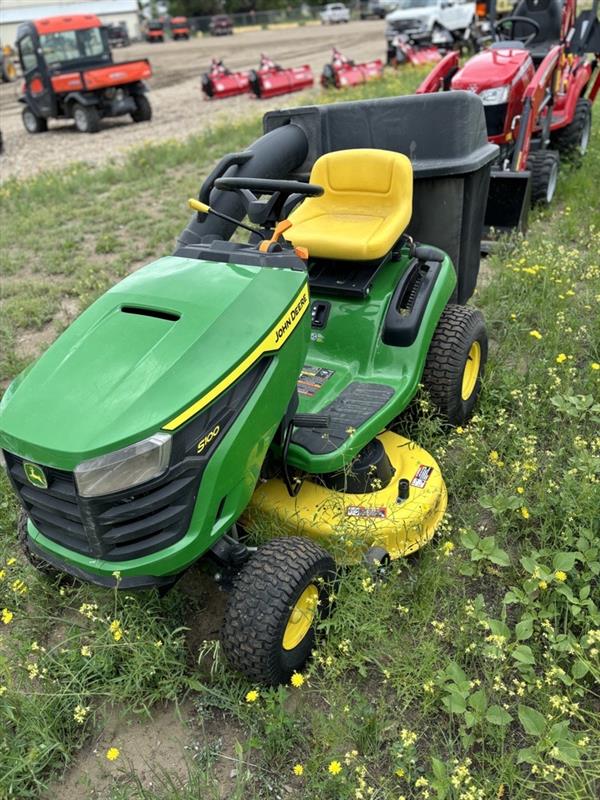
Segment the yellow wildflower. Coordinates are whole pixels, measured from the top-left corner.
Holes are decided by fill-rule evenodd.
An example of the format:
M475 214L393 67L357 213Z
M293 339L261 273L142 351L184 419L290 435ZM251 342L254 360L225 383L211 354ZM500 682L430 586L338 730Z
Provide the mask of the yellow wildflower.
M560 582L564 582L567 578L567 574L564 571L560 570L556 570L554 574L555 579Z
M534 329L535 330L531 330L529 335L538 340L539 340L542 338L542 334L538 331Z
M600 370L600 363L596 362L592 362L591 366L592 370Z
M258 691L253 689L253 690L248 691L248 692L245 697L246 702L248 703L252 703L256 702L259 698L259 693Z
M333 775L338 775L342 770L342 766L340 762L336 760L332 760L328 766L328 772Z
M108 749L106 753L106 758L110 761L114 761L118 759L120 755L120 752L118 748L113 746Z
M405 769L399 768L395 770L395 775L399 778L403 778L405 775L405 771L403 770Z
M14 615L11 611L6 608L3 608L0 616L4 625L10 624L13 619Z
M91 657L92 653L91 647L88 645L84 645L83 647L82 645L80 652L83 657Z
M0 697L4 695L7 691L7 687L5 685L1 685L0 688Z
M560 364L567 360L567 355L563 353L561 353L557 355L556 360L556 364Z
M530 518L530 514L527 508L528 507L523 506L520 510L521 514L524 519L528 519Z
M113 620L110 625L110 632L112 633L114 641L120 641L123 635L123 630L121 626L121 622L118 620Z
M6 561L7 566L12 566L16 563L16 559L15 557L11 557Z
M74 712L73 717L78 724L83 724L89 712L90 707L85 707L78 704L75 708Z
M295 775L299 777L303 775L304 769L303 765L299 763L298 763L293 767L293 771Z
M299 688L303 685L305 681L304 676L300 673L294 672L291 677L291 683L295 688Z
M516 488L516 490L518 494L523 494L525 490L524 491L524 487L520 486Z
M454 551L455 547L454 543L450 541L447 541L442 544L442 549L445 555L448 556Z
M538 586L541 591L546 590L548 586L547 582L545 580L541 580L538 582Z

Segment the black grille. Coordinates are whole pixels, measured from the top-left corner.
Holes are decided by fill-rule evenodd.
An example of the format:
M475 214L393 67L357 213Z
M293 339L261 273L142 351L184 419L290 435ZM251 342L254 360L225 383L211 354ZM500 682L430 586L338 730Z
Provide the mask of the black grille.
M27 514L40 532L51 540L78 553L108 560L125 560L142 556L167 546L178 540L187 530L201 474L196 465L186 469L178 466L154 481L140 487L100 498L85 498L77 495L73 473L43 467L48 483L48 489L33 487L24 473L23 459L6 452L10 476Z
M485 117L488 136L494 136L501 135L504 131L507 108L508 107L506 103L484 106Z

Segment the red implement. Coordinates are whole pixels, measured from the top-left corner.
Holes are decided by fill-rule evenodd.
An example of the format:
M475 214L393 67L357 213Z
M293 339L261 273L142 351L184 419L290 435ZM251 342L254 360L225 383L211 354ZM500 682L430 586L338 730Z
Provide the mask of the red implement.
M307 65L290 68L282 68L262 53L260 66L258 70L251 70L249 74L251 89L257 97L262 99L299 91L312 87L314 83L314 78L311 67Z
M344 87L359 85L373 79L381 78L383 74L383 61L379 59L358 64L342 55L337 49L333 47L333 58L330 64L325 65L321 77L321 83L323 87L346 88Z
M202 90L206 99L220 99L248 93L250 90L249 72L232 72L225 67L223 61L214 58L211 63L210 70L202 75L201 81L202 85Z

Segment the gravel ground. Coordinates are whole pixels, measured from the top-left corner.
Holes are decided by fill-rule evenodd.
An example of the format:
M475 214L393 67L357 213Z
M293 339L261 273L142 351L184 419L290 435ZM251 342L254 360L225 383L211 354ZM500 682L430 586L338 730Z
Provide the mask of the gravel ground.
M4 139L4 155L0 157L0 181L13 177L27 177L42 170L80 161L98 164L124 155L129 149L144 143L155 143L170 139L184 139L216 122L248 114L296 104L300 96L288 95L263 101L244 96L218 101L204 101L200 87L200 74L208 68L212 56L222 57L231 69L245 69L257 66L261 50L284 66L311 65L318 81L323 65L330 60L331 49L334 44L356 61L385 57L384 21L369 20L334 26L316 26L241 33L231 37L199 37L193 40L154 44L140 43L115 51L116 62L148 56L152 64L154 75L150 82L153 117L151 123L133 124L128 116L104 121L100 132L93 135L79 133L70 121L51 121L48 133L32 136L24 130L21 120L21 105L17 101L21 80L11 84L0 84L0 125Z

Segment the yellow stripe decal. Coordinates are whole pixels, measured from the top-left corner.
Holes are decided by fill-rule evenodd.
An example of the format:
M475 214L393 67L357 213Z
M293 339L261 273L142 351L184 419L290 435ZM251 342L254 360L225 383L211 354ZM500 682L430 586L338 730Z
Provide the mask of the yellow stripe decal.
M309 306L309 298L308 289L306 284L296 297L286 312L279 320L271 331L262 341L246 358L207 393L173 419L164 425L162 429L171 431L176 429L208 405L228 388L256 362L265 353L276 351L280 349L299 323Z

